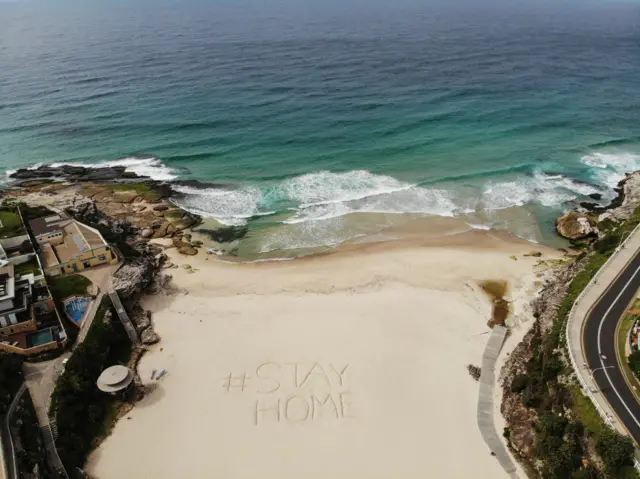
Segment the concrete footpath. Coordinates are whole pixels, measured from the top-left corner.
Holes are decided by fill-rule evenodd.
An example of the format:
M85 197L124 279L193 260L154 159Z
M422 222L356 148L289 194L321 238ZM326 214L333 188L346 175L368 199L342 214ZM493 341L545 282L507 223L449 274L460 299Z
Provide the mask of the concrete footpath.
M621 433L627 435L628 431L620 424L608 402L598 391L591 379L591 375L586 360L583 348L582 335L584 323L591 309L619 274L634 257L636 253L640 248L640 229L638 226L617 249L588 285L575 302L569 316L566 333L567 346L572 364L584 393L589 397L596 407L599 413L607 423Z
M489 448L505 471L512 478L517 479L516 467L509 453L496 429L493 413L494 409L494 388L496 384L495 375L495 366L507 333L507 328L500 326L495 326L492 331L483 354L477 412L477 422L482 436Z

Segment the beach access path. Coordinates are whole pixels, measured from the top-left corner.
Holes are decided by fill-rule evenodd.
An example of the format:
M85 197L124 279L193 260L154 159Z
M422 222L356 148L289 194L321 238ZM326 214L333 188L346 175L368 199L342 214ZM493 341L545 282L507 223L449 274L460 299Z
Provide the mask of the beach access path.
M477 411L477 422L482 436L490 450L494 454L507 475L514 479L518 478L515 465L508 451L496 430L493 414L494 409L495 367L507 334L507 328L496 325L492 331L483 354L482 363Z

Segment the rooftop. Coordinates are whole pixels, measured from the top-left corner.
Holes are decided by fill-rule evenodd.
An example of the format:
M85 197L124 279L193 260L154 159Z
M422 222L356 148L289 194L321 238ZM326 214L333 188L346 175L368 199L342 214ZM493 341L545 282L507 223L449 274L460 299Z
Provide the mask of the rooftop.
M61 243L57 244L53 244L45 243L41 245L42 259L46 267L54 266L60 263L65 263L75 258L88 251L108 245L98 231L74 220L69 220L64 224L59 224L56 230L63 232L63 239ZM49 222L54 223L55 221Z
M126 367L121 365L115 365L104 370L99 377L97 381L97 386L101 391L110 393L125 390L133 381L134 377L133 372Z
M38 218L30 221L29 224L31 230L35 236L38 236L60 230L66 223L70 221L66 215L62 214Z

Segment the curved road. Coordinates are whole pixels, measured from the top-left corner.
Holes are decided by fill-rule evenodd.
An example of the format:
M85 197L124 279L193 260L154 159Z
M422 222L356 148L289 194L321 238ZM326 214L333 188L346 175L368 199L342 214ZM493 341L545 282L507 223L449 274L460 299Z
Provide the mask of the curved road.
M597 385L599 393L603 394L609 404L619 419L638 445L640 445L640 405L628 385L617 361L616 348L617 341L616 332L617 326L630 303L634 298L640 285L640 252L636 252L635 256L613 282L591 310L584 324L582 333L583 349L589 369L592 373L592 379Z

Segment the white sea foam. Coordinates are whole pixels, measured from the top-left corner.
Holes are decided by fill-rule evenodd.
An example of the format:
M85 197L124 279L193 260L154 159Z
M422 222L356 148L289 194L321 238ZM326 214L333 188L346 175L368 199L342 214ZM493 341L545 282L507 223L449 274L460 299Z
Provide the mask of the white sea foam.
M596 169L595 176L596 181L610 188L615 188L620 180L624 178L626 173L632 172L640 169L640 154L624 152L612 153L594 152L582 157L581 161L586 165Z
M335 173L324 171L308 174L285 180L279 188L280 195L294 201L299 202L301 208L312 206L345 202L407 190L414 186L385 175L376 175L364 170L356 170L343 173Z
M549 207L556 207L582 196L602 192L599 187L575 181L562 175L547 175L537 172L532 176L526 176L510 181L489 183L483 191L481 202L484 208L488 210L496 210L533 203L537 203Z
M492 225L480 224L467 223L471 228L481 230L490 230L492 229Z
M256 187L246 187L235 189L210 188L200 189L184 186L175 186L174 190L184 194L184 196L173 200L177 205L200 216L211 217L223 224L231 226L236 226L246 224L248 218L262 214L273 214L274 211L260 212L259 208L262 198L262 191Z

